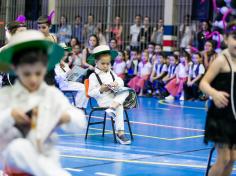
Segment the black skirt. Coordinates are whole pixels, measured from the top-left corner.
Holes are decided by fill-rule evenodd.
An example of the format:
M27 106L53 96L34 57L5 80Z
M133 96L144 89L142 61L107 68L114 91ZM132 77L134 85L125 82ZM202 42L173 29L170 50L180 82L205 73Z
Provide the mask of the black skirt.
M229 104L224 108L217 108L214 103L215 102L211 101L207 114L205 127L205 131L204 142L207 143L210 141L212 142L226 144L232 145L236 144L236 120L232 112L231 101L229 97ZM214 80L212 83L212 87L213 87L217 90L226 92L230 95L231 81L231 73L220 73ZM234 99L236 102L236 95L235 97L236 91L234 94Z

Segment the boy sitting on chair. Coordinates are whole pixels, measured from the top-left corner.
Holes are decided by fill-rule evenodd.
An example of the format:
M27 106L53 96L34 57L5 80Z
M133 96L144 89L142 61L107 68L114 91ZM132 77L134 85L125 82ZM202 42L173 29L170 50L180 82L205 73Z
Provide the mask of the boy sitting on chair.
M2 50L0 54L0 71L9 71L12 67L18 77L18 79L12 87L5 87L0 90L0 98L2 102L0 105L0 152L4 165L4 171L8 176L17 175L50 176L71 176L71 174L64 170L61 166L59 160L59 152L54 148L55 137L54 130L59 126L68 131L77 132L86 127L86 118L82 111L72 106L64 95L56 88L48 85L43 81L47 70L52 70L55 64L61 59L64 54L63 49L58 45L50 41L47 41L42 33L34 30L20 32L12 37L7 47Z
M118 54L115 50L110 50L109 46L105 45L101 45L93 49L94 50L93 54L89 57L95 57L96 63L95 72L90 75L89 80L89 86L88 95L96 99L99 106L104 107L108 107L105 112L110 116L115 117L115 123L117 134L117 140L122 144L131 144L131 141L125 137L124 130L124 119L123 115L124 109L123 104L129 95L129 91L124 91L120 93L116 94L116 90L123 87L124 83L122 79L117 76L111 69L111 60L115 58Z

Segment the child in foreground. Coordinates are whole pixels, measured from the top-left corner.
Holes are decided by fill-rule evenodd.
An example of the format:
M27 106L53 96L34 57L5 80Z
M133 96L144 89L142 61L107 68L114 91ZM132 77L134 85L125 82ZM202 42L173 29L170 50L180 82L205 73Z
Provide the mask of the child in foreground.
M217 153L216 163L210 168L208 176L227 176L231 175L234 163L236 159L236 124L235 101L236 95L235 91L235 87L236 53L236 21L231 21L227 26L225 38L225 43L227 44L228 48L223 51L211 64L208 69L206 74L203 78L200 84L201 90L212 98L207 114L206 122L205 126L205 130L204 143L214 142Z
M65 96L56 88L52 86L48 86L44 81L44 77L48 70L53 69L54 65L61 59L64 53L63 49L51 41L47 41L42 33L34 30L29 30L17 34L12 37L8 45L0 54L0 70L7 72L11 67L18 77L18 79L12 87L7 87L0 89L0 98L3 103L0 104L0 145L1 159L3 159L5 173L9 175L20 174L39 176L70 176L71 174L64 170L60 164L59 159L59 152L54 148L55 138L54 130L60 126L65 130L73 132L77 132L82 129L86 128L86 118L82 111L73 107Z

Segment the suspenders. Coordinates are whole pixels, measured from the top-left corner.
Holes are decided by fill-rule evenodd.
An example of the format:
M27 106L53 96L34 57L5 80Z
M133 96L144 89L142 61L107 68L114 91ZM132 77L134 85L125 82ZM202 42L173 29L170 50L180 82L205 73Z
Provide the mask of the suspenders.
M98 74L94 72L96 77L97 77L97 79L100 85L102 85L103 84L101 80L101 79ZM114 83L115 79L114 75L110 70L110 72L111 75Z

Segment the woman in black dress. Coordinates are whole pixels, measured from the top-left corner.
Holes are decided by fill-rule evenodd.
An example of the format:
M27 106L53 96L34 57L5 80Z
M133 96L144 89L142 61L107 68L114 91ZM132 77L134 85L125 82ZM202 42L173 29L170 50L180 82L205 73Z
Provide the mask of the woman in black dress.
M236 112L235 114L236 96L235 88L236 80L235 76L236 74L236 21L228 23L227 30L225 37L225 43L227 44L228 48L225 50L213 61L204 77L201 82L200 87L202 91L212 97L212 100L209 107L207 114L205 129L205 135L204 139L205 143L210 142L214 142L217 152L217 159L215 164L211 168L208 176L227 176L231 174L234 162L236 159Z

